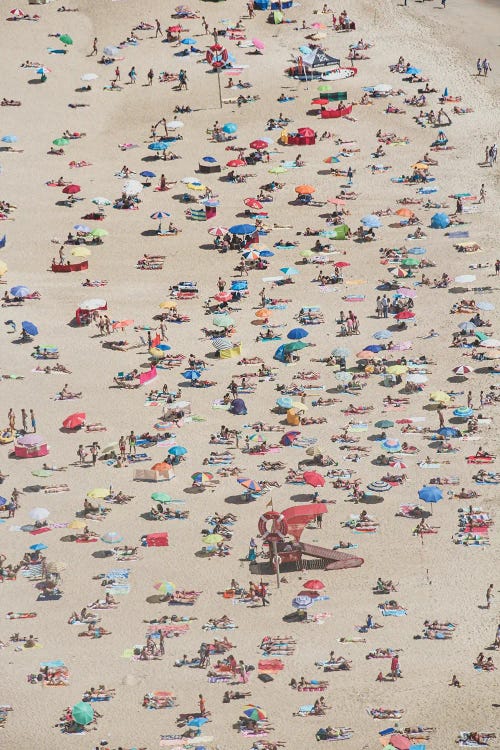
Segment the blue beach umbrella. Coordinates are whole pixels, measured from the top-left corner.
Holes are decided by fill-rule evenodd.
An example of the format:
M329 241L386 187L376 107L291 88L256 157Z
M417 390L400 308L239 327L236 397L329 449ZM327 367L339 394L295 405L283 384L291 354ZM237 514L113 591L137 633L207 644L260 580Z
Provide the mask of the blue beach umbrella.
M373 337L378 340L386 339L391 338L391 332L385 329L373 333Z
M362 217L361 222L365 227L372 228L378 228L382 226L382 224L378 216L372 214Z
M150 150L157 151L165 150L169 148L169 143L168 143L164 141L157 141L159 142L155 142L148 145L148 149Z
M461 406L463 407L457 407L457 408L453 410L453 415L459 418L467 419L471 417L474 413L473 409L465 406Z
M227 134L233 134L237 131L238 127L235 123L228 122L222 126L222 131Z
M16 143L18 139L17 140L17 136L13 135L6 135L1 138L1 140L2 142L7 143Z
M48 547L48 546L42 543L37 543L30 546L29 549L33 551L41 551L49 548Z
M170 214L164 211L158 211L153 213L150 217L151 219L160 220L164 218L170 217Z
M194 381L198 380L201 376L200 372L196 370L188 370L182 373L182 377L188 380Z
M22 321L22 328L28 335L32 336L36 336L39 332L37 326L31 322L29 321Z
M419 69L415 67L411 66L413 67L409 67L405 72L408 74L413 75L417 75L421 73L421 69Z
M187 449L185 447L177 445L178 446L174 446L168 450L169 455L177 456L181 456L186 454L187 453Z
M438 487L434 486L423 486L418 493L418 497L425 502L430 504L434 504L440 501L443 497L442 491Z
M29 295L29 290L27 287L19 285L20 286L15 286L10 289L10 294L11 294L16 297L21 298L25 297Z
M408 253L412 255L423 255L427 252L425 248L421 247L413 247L408 250Z
M194 45L196 44L196 40L190 37L188 37L181 40L181 44L186 45Z
M249 224L241 224L237 225L234 225L227 230L232 234L239 235L246 235L253 234L256 230L256 226Z
M276 404L281 408L288 409L292 408L293 402L292 398L287 396L285 397L281 397L276 400Z
M447 214L443 213L437 213L432 216L431 221L431 227L437 229L443 229L448 227L451 223L449 218Z
M294 340L299 340L305 338L309 335L309 332L302 328L295 328L291 330L287 333L287 338Z
M156 177L156 174L154 172L147 170L145 170L140 172L140 176L148 178L152 178Z

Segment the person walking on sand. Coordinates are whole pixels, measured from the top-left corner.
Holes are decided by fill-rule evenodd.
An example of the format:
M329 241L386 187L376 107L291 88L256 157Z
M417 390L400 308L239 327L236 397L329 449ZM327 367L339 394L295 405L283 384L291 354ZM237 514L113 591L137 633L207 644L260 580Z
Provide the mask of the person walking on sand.
M477 75L480 76L481 76L482 71L482 67L481 60L482 59L478 58L476 63Z
M22 408L21 411L22 428L24 433L27 433L28 429L27 420L28 415L27 414L26 409Z
M121 76L120 67L117 65L115 69L115 79L116 81L120 81L121 80Z
M154 73L152 68L151 67L147 74L148 82L147 86L152 86L154 77Z
M135 84L136 82L137 73L136 72L135 65L134 67L133 65L128 74L130 84Z
M485 77L487 77L488 72L492 70L491 66L488 60L486 58L482 60L481 66Z
M98 51L97 48L98 40L96 36L93 41L92 51L91 52L89 56L97 55Z
M12 408L13 407L11 407L8 412L8 417L9 429L13 434L15 431L15 414Z
M163 36L163 34L161 28L161 23L160 23L159 19L155 19L156 29L155 38L157 38L159 34L162 38Z
M479 203L485 203L486 201L486 192L484 182L481 186L479 196Z
M488 587L486 593L486 609L490 609L493 596L493 590L494 586L492 582Z
M497 259L495 262L495 275L498 276L500 275L500 259Z

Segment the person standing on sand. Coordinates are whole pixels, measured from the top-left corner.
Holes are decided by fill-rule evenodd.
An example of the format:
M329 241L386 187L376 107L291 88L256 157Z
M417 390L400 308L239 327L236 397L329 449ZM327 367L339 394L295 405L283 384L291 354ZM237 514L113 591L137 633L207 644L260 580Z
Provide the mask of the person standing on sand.
M132 66L131 70L129 72L128 76L130 80L130 84L135 84L136 82L136 78L137 76L135 66Z
M152 68L151 67L147 74L148 82L147 86L152 86L154 77L154 73Z
M486 192L484 184L484 182L481 186L479 196L479 203L485 203L486 201Z
M477 75L480 76L481 76L482 68L481 60L482 59L478 58L476 63Z
M27 434L28 429L27 420L27 413L26 411L23 407L21 410L21 416L23 432Z
M492 582L488 587L486 593L486 609L490 609L491 605L491 601L493 597L493 590L494 586Z
M119 66L117 65L115 69L115 79L116 81L120 81L121 79L121 75Z
M97 55L98 51L97 48L98 40L96 36L93 41L92 51L91 52L89 56Z
M498 276L500 275L500 259L497 259L495 262L495 275Z
M481 66L485 77L487 77L488 71L491 71L492 69L490 64L488 60L485 58L482 62Z
M31 425L33 433L36 433L36 426L37 428L36 418L33 409L30 409L30 417Z

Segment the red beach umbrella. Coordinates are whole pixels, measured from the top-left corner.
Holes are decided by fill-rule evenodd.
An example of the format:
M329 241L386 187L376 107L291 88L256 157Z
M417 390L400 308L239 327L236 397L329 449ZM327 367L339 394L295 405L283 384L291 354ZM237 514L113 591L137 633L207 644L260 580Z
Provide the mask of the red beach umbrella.
M325 584L321 581L317 579L312 579L307 581L303 584L303 588L304 588L310 591L319 591L325 588Z
M86 413L75 413L68 416L62 423L64 428L69 429L76 429L82 426L85 421L86 417Z
M266 141L259 139L253 141L249 143L250 148L257 150L262 150L267 149L269 144Z
M227 162L226 166L231 167L237 167L246 166L246 162L242 159L234 159Z
M323 476L314 471L304 472L303 477L307 484L313 487L321 487L325 486L325 480Z
M65 194L69 194L70 195L78 193L81 189L79 185L74 184L70 184L63 188L62 192Z
M258 210L260 210L263 208L263 204L261 202L254 198L248 198L244 200L244 204L250 208Z

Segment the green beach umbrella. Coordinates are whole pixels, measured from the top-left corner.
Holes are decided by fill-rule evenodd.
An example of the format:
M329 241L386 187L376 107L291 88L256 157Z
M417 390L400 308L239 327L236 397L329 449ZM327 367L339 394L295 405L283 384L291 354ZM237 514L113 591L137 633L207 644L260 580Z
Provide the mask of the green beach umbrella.
M414 258L406 258L401 261L400 265L404 267L411 267L418 266L420 262L418 259Z
M157 502L162 503L168 503L172 501L172 500L171 496L164 492L155 492L151 494L151 499Z
M299 341L294 341L284 346L284 351L287 352L291 352L300 350L308 346L308 344L307 344L302 341L298 340Z
M63 34L59 36L59 41L63 43L64 44L69 46L73 44L73 39L67 34Z
M76 723L82 725L86 725L92 722L94 718L94 710L90 703L86 702L79 702L73 706L72 711L72 717Z
M65 146L69 144L69 140L65 138L61 137L62 138L57 138L52 141L53 145L60 146Z
M106 230L101 228L95 228L90 234L94 237L103 237L108 235L110 233Z

